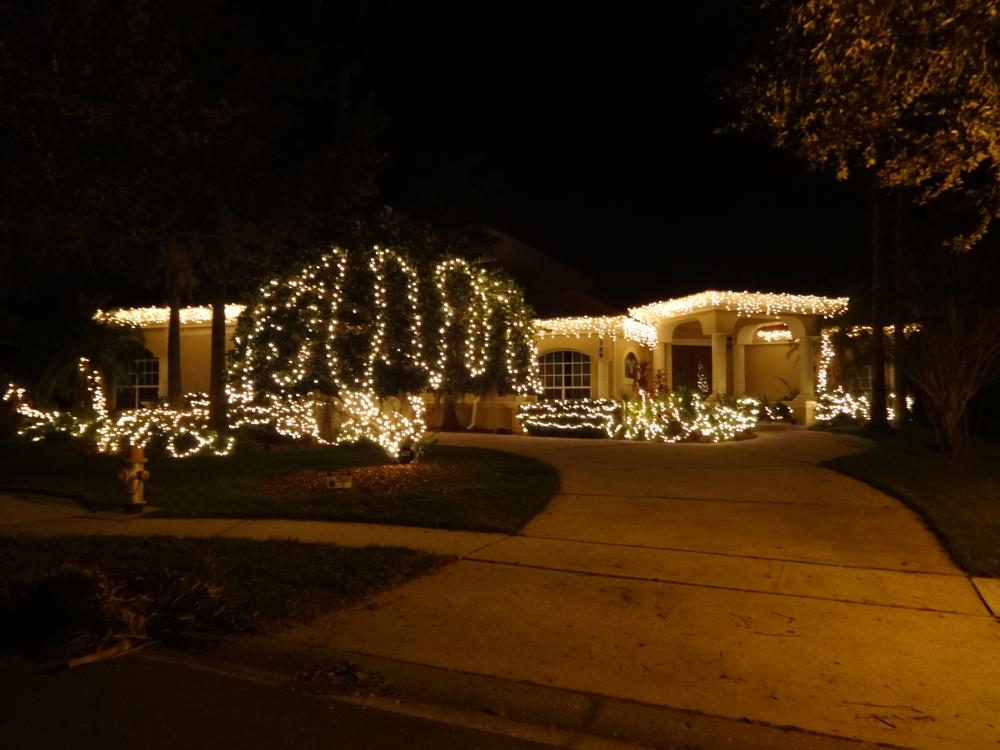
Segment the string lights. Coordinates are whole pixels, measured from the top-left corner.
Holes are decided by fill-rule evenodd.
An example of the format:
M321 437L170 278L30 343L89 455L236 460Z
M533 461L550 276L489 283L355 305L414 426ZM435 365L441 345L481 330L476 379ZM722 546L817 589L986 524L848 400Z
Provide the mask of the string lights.
M863 394L851 394L842 387L831 388L831 372L836 355L835 337L840 331L840 327L828 327L821 331L819 361L816 378L818 398L816 410L816 420L822 422L829 422L839 417L845 417L859 421L867 421L869 417L869 397ZM869 326L854 325L845 331L849 338L855 339L871 335L873 328ZM919 324L904 324L903 332L906 338L920 331ZM888 325L883 328L883 332L886 337L891 337L895 331L895 325ZM914 403L911 397L906 398L906 409L911 411ZM894 419L894 409L890 406L887 411L890 421Z
M144 328L163 327L169 324L170 307L118 308L106 311L98 310L93 317L95 321L107 324ZM182 325L206 325L212 322L212 309L206 305L180 308L180 321ZM226 324L233 324L245 308L241 304L227 304L225 308Z
M416 392L448 388L456 376L474 382L487 376L502 377L506 390L522 395L539 392L536 340L560 336L627 340L652 350L658 346L657 326L662 320L718 309L748 316L812 315L830 318L847 310L848 298L753 292L711 291L631 308L628 315L530 320L518 288L493 272L457 257L419 267L391 250L376 247L362 254L334 248L289 277L270 279L250 305L226 305L226 324L238 322L233 360L228 373L229 428L269 425L284 436L336 444L368 439L382 446L391 457L426 434L425 402ZM517 416L529 434L588 434L668 442L733 440L753 426L761 406L752 398L699 397L668 394L654 398L641 391L638 399L545 401L521 405ZM235 442L208 429L208 397L193 395L186 409L146 408L110 414L101 377L86 359L80 361L95 415L91 418L31 407L21 389L11 384L4 395L22 418L19 434L36 441L53 432L92 437L101 452L114 452L126 443L144 446L163 438L169 455L228 454ZM824 423L843 415L867 420L868 399L829 387L836 329L826 328L820 337L817 419ZM143 328L164 327L170 322L167 306L97 311L95 321ZM791 343L796 339L786 326L759 329L754 338L765 343ZM180 311L181 325L208 325L211 321L211 307L186 307ZM332 409L336 416L332 438L322 425ZM872 329L858 326L846 331L851 338L870 334ZM405 389L386 386L394 377L409 384ZM707 371L698 371L699 386L708 389ZM386 399L386 391L410 394ZM907 336L919 328L908 324Z
M596 337L613 341L620 337L639 344L650 349L656 348L658 341L656 329L652 324L624 315L619 316L572 317L541 319L535 321L535 329L539 339L557 336L567 336L576 338L587 337Z
M665 442L720 442L733 440L752 429L756 423L760 404L754 398L713 396L703 400L695 395L672 392L653 399L641 390L639 399L632 399L623 405L623 438L633 440L649 440Z
M36 409L27 402L24 389L10 385L3 399L14 404L16 413L22 418L17 433L35 442L43 440L51 433L64 433L76 438L91 437L101 453L116 453L129 444L146 449L155 438L163 439L169 455L180 458L202 453L227 456L232 450L236 440L230 436L222 438L208 428L208 399L193 396L189 410L177 410L161 407L127 410L113 417L108 410L102 375L86 358L80 358L79 368L86 381L94 417L87 419L68 412Z
M350 254L336 247L288 278L277 278L264 285L251 306L227 305L227 324L238 320L233 361L227 374L228 424L231 428L267 424L286 437L324 442L319 417L329 405L342 417L333 444L370 438L394 457L401 447L419 442L426 431L424 401L417 394L398 399L380 397L380 376L392 368L404 368L415 390L448 388L456 370L469 378L500 377L503 387L522 395L539 390L533 326L519 289L509 280L460 258L444 258L429 269L430 298L424 298L421 271L402 255L376 247L368 253ZM96 417L85 421L67 412L36 410L25 401L23 389L11 386L4 395L22 418L21 433L36 441L52 431L92 435L100 451L116 451L124 441L145 447L155 436L165 438L169 454L180 457L202 453L226 454L232 450L233 438L220 439L208 429L208 399L199 395L191 398L188 409L144 408L109 416L101 376L82 360ZM100 310L93 317L100 322L148 328L169 325L169 307ZM183 325L199 325L211 322L211 307L183 308L179 319ZM441 320L435 331L425 325L424 304ZM455 332L461 338L458 347L452 345Z
M588 400L553 400L521 405L517 417L530 435L600 435L608 438L621 437L627 440L642 440L666 442L718 442L734 440L754 427L760 406L756 400L749 397L733 398L713 397L703 400L695 396L672 392L653 398L641 390L639 398L620 402L606 399Z
M868 396L864 394L851 394L839 386L834 389L820 394L817 403L815 416L817 421L827 423L843 418L861 422L869 421L870 415L870 401ZM895 393L889 393L889 404L886 409L887 419L892 422L895 418ZM915 402L911 396L907 396L905 405L906 411L912 411Z
M439 323L433 330L424 323L421 272L403 256L377 247L363 260L336 248L289 278L272 280L248 308L234 340L236 347L230 381L239 385L231 391L231 402L243 410L236 415L234 425L271 423L280 433L322 440L315 414L319 403L311 393L328 383L336 410L344 416L333 443L370 439L394 456L401 446L419 441L426 430L423 400L409 395L393 410L379 394L378 368L404 367L421 381L413 390L445 388L456 370L471 378L484 377L492 364L501 366L508 388L519 395L539 389L533 327L516 286L460 258L443 258L428 273ZM372 280L370 321L358 318L358 309L347 304L347 285L359 282L362 266ZM368 347L359 369L341 355L346 351L354 357L350 342L360 334ZM401 280L403 299L391 298L399 285L387 277L393 269ZM288 332L293 329L297 337L293 345ZM499 363L492 359L499 352Z
M848 297L828 297L779 293L716 291L706 291L701 293L649 304L629 309L629 314L635 319L654 324L665 318L671 318L703 311L719 309L747 316L760 316L773 317L786 314L818 315L824 317L832 317L847 311Z
M758 330L754 335L755 338L765 343L792 343L795 339L791 331L786 327L782 328L763 328Z
M604 399L566 399L564 400L547 400L519 405L518 419L529 434L542 434L553 433L571 436L575 433L582 436L598 434L608 438L614 438L620 428L620 420L621 402Z

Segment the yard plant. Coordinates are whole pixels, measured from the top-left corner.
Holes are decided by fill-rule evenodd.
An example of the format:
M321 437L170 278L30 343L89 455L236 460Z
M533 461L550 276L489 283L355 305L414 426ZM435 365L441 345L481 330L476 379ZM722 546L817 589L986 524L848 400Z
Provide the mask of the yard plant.
M15 653L37 658L71 657L118 644L130 649L154 641L183 642L191 638L268 632L292 623L307 620L429 571L447 559L407 549L383 547L349 548L289 541L259 541L236 539L193 539L162 537L90 537L0 538L0 654Z

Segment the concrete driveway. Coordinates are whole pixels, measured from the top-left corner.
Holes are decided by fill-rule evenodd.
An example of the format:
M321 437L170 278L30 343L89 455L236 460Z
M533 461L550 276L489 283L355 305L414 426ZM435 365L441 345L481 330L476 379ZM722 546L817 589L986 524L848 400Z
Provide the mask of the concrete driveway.
M1000 628L970 582L954 565L919 519L896 501L860 483L817 466L821 460L866 447L859 439L802 431L764 433L754 440L724 445L675 445L449 434L443 442L508 450L548 460L561 471L561 493L521 534L495 542L430 575L379 596L372 604L342 611L286 635L292 640L383 658L781 726L908 747L933 748L996 748L1000 742Z

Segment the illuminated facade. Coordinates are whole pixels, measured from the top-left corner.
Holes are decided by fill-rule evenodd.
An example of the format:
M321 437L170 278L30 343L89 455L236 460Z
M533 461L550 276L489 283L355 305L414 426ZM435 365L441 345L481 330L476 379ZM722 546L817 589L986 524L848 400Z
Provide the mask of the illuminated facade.
M821 332L824 320L846 310L848 299L789 294L710 291L630 308L627 315L539 319L535 324L542 398L570 398L613 399L633 393L637 379L657 379L665 389L689 389L774 400L789 399L799 422L811 423L817 388L817 372L822 381ZM182 313L181 344L182 381L186 392L207 391L209 378L210 317L206 308L188 308ZM150 356L160 361L159 385L161 394L166 393L166 350L168 314L166 307L102 312L99 319L135 324L142 329ZM506 397L512 403L483 406L470 396L458 411L465 421L477 420L477 425L517 430L512 414L526 397ZM227 307L227 343L231 344L239 305Z

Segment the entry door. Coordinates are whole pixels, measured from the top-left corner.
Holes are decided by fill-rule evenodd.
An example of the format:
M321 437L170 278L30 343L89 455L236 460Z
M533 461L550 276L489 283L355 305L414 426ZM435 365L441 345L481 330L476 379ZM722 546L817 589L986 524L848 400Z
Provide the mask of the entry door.
M672 366L673 386L675 390L686 389L694 391L700 391L706 394L710 392L712 380L712 350L710 346L686 345L672 345Z

